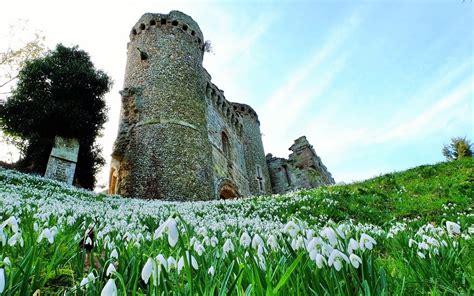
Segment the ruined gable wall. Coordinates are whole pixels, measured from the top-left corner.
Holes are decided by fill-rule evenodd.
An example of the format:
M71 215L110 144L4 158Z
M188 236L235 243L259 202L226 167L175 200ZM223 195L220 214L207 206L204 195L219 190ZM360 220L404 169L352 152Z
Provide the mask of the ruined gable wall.
M336 184L330 173L317 155L312 145L310 145L305 136L295 139L294 144L289 148L292 152L287 159L274 157L270 154L266 156L272 182L272 189L274 193L284 193L292 190L314 188L325 185Z

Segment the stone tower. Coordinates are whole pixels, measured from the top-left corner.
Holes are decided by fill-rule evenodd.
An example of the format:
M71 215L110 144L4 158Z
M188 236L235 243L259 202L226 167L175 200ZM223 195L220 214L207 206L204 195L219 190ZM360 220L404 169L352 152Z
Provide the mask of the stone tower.
M113 150L109 192L129 196L145 198L161 198L187 200L211 198L212 186L210 165L211 150L207 132L205 111L206 107L204 99L206 86L205 77L201 74L204 49L203 36L197 23L190 17L178 11L172 11L168 14L144 14L132 29L127 47L127 61L122 99L122 108L118 135Z
M113 147L109 185L109 194L152 199L185 200L225 199L282 192L296 188L317 186L334 182L305 138L298 139L292 148L296 157L290 156L290 160L265 158L258 116L255 110L247 105L228 101L221 90L211 80L211 76L202 66L205 43L198 25L192 18L178 11L172 11L168 14L144 14L131 30L127 56L124 88L121 92L122 105L118 135ZM281 172L288 167L284 179Z

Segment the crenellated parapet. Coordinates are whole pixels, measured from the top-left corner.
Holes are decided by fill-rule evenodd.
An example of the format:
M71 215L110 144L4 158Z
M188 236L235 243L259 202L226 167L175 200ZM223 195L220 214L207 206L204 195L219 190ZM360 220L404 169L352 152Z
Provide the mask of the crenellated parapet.
M239 103L231 103L233 107L234 110L238 113L243 116L246 116L252 118L259 126L260 124L257 113L256 112L253 108L248 105Z
M168 14L150 13L145 13L132 28L130 34L130 40L133 41L138 35L145 34L150 30L167 28L189 35L194 41L203 53L205 49L205 44L202 33L197 23L190 17L178 11L172 11Z
M236 111L234 107L234 103L229 102L224 95L224 91L220 90L216 85L209 81L208 81L206 85L206 95L212 102L215 107L230 124L232 126L237 130L240 135L243 127L242 124L242 118L240 114Z

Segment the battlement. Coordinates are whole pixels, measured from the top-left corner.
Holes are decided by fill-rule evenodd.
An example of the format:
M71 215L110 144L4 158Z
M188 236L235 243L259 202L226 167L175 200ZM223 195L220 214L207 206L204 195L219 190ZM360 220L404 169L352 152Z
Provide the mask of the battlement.
M219 89L216 85L209 81L206 86L206 94L208 98L210 98L216 108L236 129L240 134L243 127L241 115L237 112L233 106L235 104L230 102L225 98L223 91Z
M248 105L239 103L231 103L233 107L234 110L238 113L243 116L247 116L253 119L257 122L258 125L261 125L260 124L257 113L256 112L253 108Z
M162 27L174 28L176 30L188 35L193 38L197 46L203 51L205 50L205 44L202 33L197 23L189 16L179 11L172 11L168 14L147 13L142 16L139 20L133 27L130 33L130 40L132 41L139 35L144 33L148 30L150 30Z

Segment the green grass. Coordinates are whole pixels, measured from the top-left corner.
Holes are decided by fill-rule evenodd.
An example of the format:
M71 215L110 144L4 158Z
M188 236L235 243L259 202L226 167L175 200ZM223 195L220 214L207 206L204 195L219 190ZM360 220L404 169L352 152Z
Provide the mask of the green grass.
M6 277L4 295L30 295L39 290L44 295L99 295L109 279L114 279L119 295L403 295L471 295L474 291L474 160L470 159L423 166L348 185L339 185L272 196L255 197L230 201L183 203L126 199L80 190L49 180L0 169L0 236L4 235L5 243L0 239L0 270L4 270ZM317 267L309 252L314 249L327 260L330 255L326 248L330 246L349 256L348 246L351 238L361 243L363 233L372 236L377 243L372 250L355 249L362 262L359 267L343 262L340 272L332 266ZM184 257L184 268L179 275L175 267L163 268L155 278L156 285L142 281L141 272L148 258L154 258L159 254L176 259ZM155 230L169 217L176 218L179 236L177 246L170 246L166 232L162 238L154 237ZM90 223L95 223L94 249L89 255L78 245ZM22 241L9 243L16 233L11 225L1 222L16 216ZM44 229L58 228L53 244L37 238ZM241 242L244 232L254 239L260 234L264 242L246 246ZM461 228L461 234L451 234L446 231L446 221L456 222ZM86 288L80 288L79 284L91 271L97 279ZM194 270L186 256L186 251L194 256L199 267ZM336 231L336 241L333 245L326 231ZM118 270L110 276L105 274L110 263ZM224 254L226 240L232 242L234 249ZM322 241L309 249L312 236ZM292 222L300 229L294 233L288 227ZM271 235L276 239L277 247L273 249L270 242ZM119 253L118 259L110 258L113 248ZM212 266L216 272L212 275L207 270ZM155 270L160 266L155 258Z

